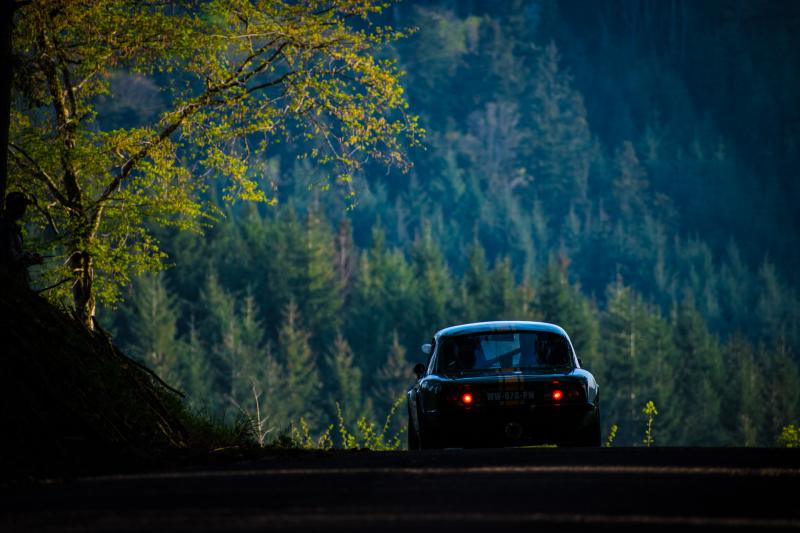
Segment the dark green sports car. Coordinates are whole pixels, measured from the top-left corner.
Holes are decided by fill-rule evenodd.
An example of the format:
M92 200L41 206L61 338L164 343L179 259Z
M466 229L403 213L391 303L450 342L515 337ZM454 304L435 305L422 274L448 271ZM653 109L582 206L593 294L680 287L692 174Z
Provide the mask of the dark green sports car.
M410 450L450 447L493 446L515 446L546 443L577 446L600 446L600 410L598 386L592 374L582 368L566 332L560 326L537 322L506 321L468 324L442 329L435 334L431 343L421 347L429 357L427 365L421 363L414 366L417 380L408 392L408 445Z

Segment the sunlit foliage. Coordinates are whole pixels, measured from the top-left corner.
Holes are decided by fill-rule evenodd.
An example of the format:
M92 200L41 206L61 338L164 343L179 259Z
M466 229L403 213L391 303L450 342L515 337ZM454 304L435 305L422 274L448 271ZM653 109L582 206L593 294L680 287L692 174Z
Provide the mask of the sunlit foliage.
M49 276L72 281L61 288L63 297L71 284L76 313L90 326L96 299L113 302L131 274L159 268L166 257L146 224L158 224L196 230L219 213L202 195L213 182L226 201L243 200L274 203L273 186L263 178L268 157L280 142L301 139L305 156L330 169L321 187L339 183L352 195L351 178L369 159L407 169L404 147L416 143L421 132L414 117L405 113L406 103L395 62L377 57L382 46L403 36L402 32L369 22L385 5L365 0L305 0L299 3L270 0L157 1L109 0L90 2L71 0L37 0L18 9L12 44L19 64L15 72L15 103L12 113L10 188L24 191L38 198L38 225L49 228L47 247L65 263L54 262ZM138 124L115 124L98 111L98 103L116 96L112 82L120 72L139 73L158 84L164 102L153 118Z

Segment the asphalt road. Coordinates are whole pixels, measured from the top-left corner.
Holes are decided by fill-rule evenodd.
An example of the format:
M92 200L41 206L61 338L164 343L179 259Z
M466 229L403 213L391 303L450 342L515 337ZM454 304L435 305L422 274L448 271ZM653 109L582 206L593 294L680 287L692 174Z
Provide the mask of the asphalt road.
M681 448L449 450L434 452L288 454L207 470L192 469L131 475L108 476L0 487L0 531L131 531L135 530L206 531L355 531L570 531L735 530L800 529L800 450Z

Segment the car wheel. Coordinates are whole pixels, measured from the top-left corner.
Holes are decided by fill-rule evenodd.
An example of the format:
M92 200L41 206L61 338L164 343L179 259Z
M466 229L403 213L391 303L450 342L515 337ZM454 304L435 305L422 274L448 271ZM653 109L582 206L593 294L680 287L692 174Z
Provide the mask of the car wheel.
M420 449L425 450L437 449L442 448L437 441L429 435L423 434L419 435L420 445Z
M598 406L595 413L594 419L590 425L582 431L577 440L576 445L582 447L601 447L601 441L600 410Z
M423 450L436 449L441 449L442 447L440 440L434 432L429 429L426 432L422 420L420 420L420 430L417 435L419 445L419 449Z
M409 451L416 450L420 450L420 441L418 432L414 426L410 411L409 409L408 421L407 442Z
M443 446L439 439L435 437L429 433L423 433L419 435L420 445L420 449L427 450L438 449L442 449Z

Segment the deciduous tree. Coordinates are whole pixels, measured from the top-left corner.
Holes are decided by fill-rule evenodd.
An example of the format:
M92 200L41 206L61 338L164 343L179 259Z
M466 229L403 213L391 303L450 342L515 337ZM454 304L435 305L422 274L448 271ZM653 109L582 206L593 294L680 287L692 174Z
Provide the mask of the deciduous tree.
M402 151L406 140L414 144L420 131L414 118L404 114L405 98L394 62L375 58L377 48L403 35L391 28L372 25L369 17L381 11L383 5L363 0L303 0L298 3L268 0L214 0L206 2L146 0L35 0L18 9L12 47L19 64L10 135L10 187L38 196L42 214L38 222L58 235L51 245L67 259L61 275L69 279L76 314L91 328L96 299L114 300L131 273L158 268L164 256L145 221L196 229L214 212L201 195L211 177L223 178L223 198L274 202L271 191L259 181L268 155L282 138L303 139L307 156L334 167L335 181L349 187L352 172L370 158L401 167L408 165ZM135 71L161 82L170 103L154 122L136 127L111 128L97 115L97 98L110 93L110 80L116 71Z

